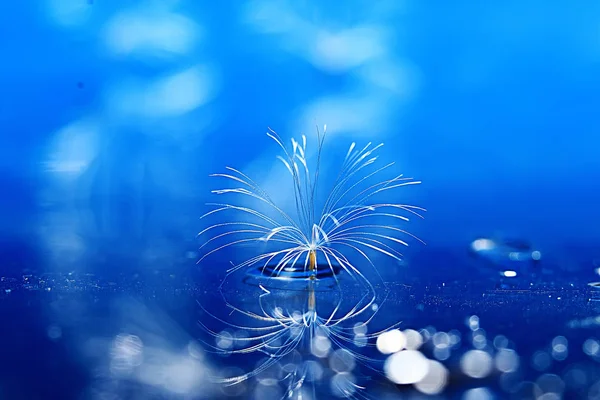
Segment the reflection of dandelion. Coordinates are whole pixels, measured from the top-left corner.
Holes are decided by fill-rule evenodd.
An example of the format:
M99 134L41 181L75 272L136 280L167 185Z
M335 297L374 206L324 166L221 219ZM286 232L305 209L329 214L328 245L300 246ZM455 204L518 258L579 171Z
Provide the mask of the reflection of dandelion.
M294 358L292 368L288 368L276 382L286 382L286 393L294 393L301 390L305 382L315 382L321 379L323 373L321 365L327 359L330 372L334 374L331 383L339 393L351 393L360 388L355 382L353 375L357 362L374 369L381 361L359 353L360 348L374 346L373 342L380 334L396 327L398 324L381 331L367 333L367 327L379 310L372 307L376 298L368 293L342 313L339 312L344 306L340 300L331 311L323 316L317 312L314 286L318 283L308 279L304 309L291 311L282 304L278 305L278 296L262 286L263 293L259 298L260 312L253 312L239 308L227 302L228 307L244 316L248 322L245 326L229 322L206 310L207 314L230 329L251 332L247 336L235 338L226 330L220 332L210 329L206 323L200 322L201 326L214 338L214 345L207 343L215 352L227 355L261 353L267 356L256 368L249 372L219 379L221 383L228 385L238 384L252 378L262 381L261 377L278 367L282 360L290 357ZM368 343L355 343L356 333Z

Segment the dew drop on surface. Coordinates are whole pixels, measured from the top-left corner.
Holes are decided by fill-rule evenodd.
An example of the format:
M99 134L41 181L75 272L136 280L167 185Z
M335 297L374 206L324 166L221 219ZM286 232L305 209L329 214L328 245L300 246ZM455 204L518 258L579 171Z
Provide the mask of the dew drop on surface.
M491 393L489 389L482 387L478 387L480 388L473 388L466 391L465 392L462 397L462 400L493 400L494 398L493 394Z
M423 354L415 350L404 350L393 354L386 359L384 366L384 372L388 379L397 384L412 384L420 381L427 375L430 366L429 361Z
M425 329L421 329L419 332L423 341L423 342L427 342L431 339L432 335L429 330Z
M502 349L508 347L509 342L507 338L506 337L502 335L499 335L495 337L493 343L495 348L498 349Z
M376 343L377 349L383 354L389 354L397 352L405 348L407 341L405 334L399 330L395 329L383 333L378 336Z
M491 373L493 364L492 357L487 352L480 350L470 350L463 355L460 361L461 370L467 375L473 378L483 378L487 376Z
M583 349L584 353L590 356L597 356L600 351L600 344L597 340L593 338L590 338L585 341L583 345Z
M450 340L450 345L453 347L458 347L460 344L462 339L462 335L460 331L454 329L448 332L448 333Z
M448 371L443 364L430 359L427 373L424 378L414 384L416 389L425 394L432 395L441 393L447 384L448 378Z
M436 348L443 349L450 347L450 336L445 332L437 332L433 335L432 340L432 342Z
M364 334L356 334L354 337L353 344L357 347L366 347L367 343L368 345L368 340L366 335Z
M514 372L519 366L519 357L515 351L510 349L505 349L503 348L498 351L495 357L495 362L496 368L500 371L505 373L510 372Z
M338 373L333 376L331 380L331 392L336 396L342 398L347 398L351 397L356 391L356 378L350 373L345 372L343 373Z
M485 330L484 330L480 328L475 330L472 333L472 345L477 349L484 349L487 345L487 339Z
M433 351L434 356L437 360L444 361L450 358L451 352L450 348L448 347L439 348L441 347L435 347Z
M219 349L224 350L228 350L232 348L234 343L234 339L231 333L225 330L224 329L216 338L216 344Z
M329 364L332 370L339 373L349 372L353 370L356 364L355 360L354 355L347 350L343 349L337 349L331 356L329 360Z
M566 347L568 344L568 340L563 336L556 336L552 341L552 346L554 350L557 346L562 346Z
M353 330L355 335L359 335L361 334L366 335L368 330L367 325L368 324L362 323L358 323L354 325Z
M471 246L472 250L477 252L482 251L486 251L494 249L496 246L495 242L490 239L484 238L480 238L475 240L471 243Z
M408 350L416 350L420 348L423 343L423 338L419 332L415 330L409 329L407 329L403 331L404 334L406 339L406 343L405 348Z
M566 359L568 355L568 343L567 339L563 336L558 336L553 339L552 344L552 357L558 361L562 361Z
M470 329L474 331L478 329L479 329L479 323L480 325L479 317L476 315L472 315L474 316L469 317L467 321L467 325Z
M326 337L318 335L316 335L312 341L311 351L314 356L321 358L327 357L331 349L331 344L330 340Z

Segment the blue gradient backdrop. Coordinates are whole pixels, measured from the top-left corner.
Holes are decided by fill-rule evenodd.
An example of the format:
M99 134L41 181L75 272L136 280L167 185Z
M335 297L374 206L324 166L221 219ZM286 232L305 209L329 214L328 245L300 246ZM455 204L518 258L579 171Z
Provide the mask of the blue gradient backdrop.
M3 2L0 8L0 190L0 240L5 270L93 268L116 257L132 258L130 265L168 268L174 259L195 248L194 236L202 227L199 220L214 184L207 176L228 164L260 173L274 168L276 151L264 134L269 125L286 138L312 132L313 123L328 124L330 145L343 153L351 142L385 141L384 159L398 161L398 170L425 181L421 187L406 189L406 199L428 208L427 218L411 228L431 245L465 246L479 235L503 235L528 239L549 252L575 245L592 246L600 241L600 160L598 153L600 146L600 4L593 2L504 1L499 3L392 1L311 2L307 1L157 1L45 0L34 2Z

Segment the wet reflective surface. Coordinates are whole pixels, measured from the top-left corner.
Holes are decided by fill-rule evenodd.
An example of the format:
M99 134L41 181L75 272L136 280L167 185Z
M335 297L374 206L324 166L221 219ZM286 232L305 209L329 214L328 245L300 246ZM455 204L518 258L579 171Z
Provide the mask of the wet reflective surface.
M110 276L61 273L38 275L34 272L1 278L0 307L4 323L2 357L4 361L2 394L9 398L32 398L61 394L61 398L285 398L295 377L302 376L302 398L352 397L365 398L419 398L430 394L445 398L483 399L492 398L597 398L600 392L600 290L588 284L598 279L594 269L595 249L580 249L567 267L549 255L520 269L511 264L494 265L466 248L459 250L430 247L417 252L402 264L378 264L385 285L376 285L376 298L367 312L340 324L337 336L327 336L318 328L283 355L269 356L274 348L248 352L234 352L248 347L249 340L258 335L252 329L270 324L222 307L223 301L260 315L262 309L291 321L276 345L281 347L302 336L303 314L310 306L310 290L298 286L266 288L243 281L248 277L230 277L219 291L225 265L198 268L191 261L181 274L152 273ZM341 299L346 312L363 299L364 288L339 274L342 296L325 279L314 288L314 306L320 315L328 316ZM256 370L266 360L275 360L248 379L233 385L222 384L224 380ZM506 277L505 270L518 271L515 277ZM394 328L381 336L376 333L390 326ZM36 386L26 384L35 378Z

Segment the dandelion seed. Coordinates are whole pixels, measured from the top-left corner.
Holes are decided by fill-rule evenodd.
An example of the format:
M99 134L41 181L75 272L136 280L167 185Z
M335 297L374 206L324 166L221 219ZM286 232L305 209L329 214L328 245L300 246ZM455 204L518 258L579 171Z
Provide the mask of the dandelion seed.
M368 279L363 275L364 265L373 266L372 254L382 254L400 261L403 255L397 249L398 245L405 247L409 246L408 239L420 240L405 230L397 227L397 223L409 221L411 216L422 217L423 208L411 205L376 201L377 196L382 193L421 182L399 175L390 179L380 179L381 174L391 168L392 163L370 170L377 160L376 153L384 144L374 146L370 143L358 150L355 143L351 144L332 188L318 207L317 190L321 165L324 158L323 149L326 127L322 134L317 128L317 147L314 165L307 163L307 139L303 134L301 142L291 139L291 149L285 146L284 142L274 130L270 129L267 134L284 153L277 156L290 174L293 186L295 210L295 217L273 201L270 195L246 174L232 167L227 167L228 173L219 173L212 176L226 179L240 187L213 190L214 194L222 196L236 196L238 200L212 204L215 208L205 214L202 218L218 213L228 212L239 216L240 220L212 225L202 231L199 235L210 233L219 228L226 229L223 233L209 237L200 249L221 239L226 241L204 254L199 262L214 253L236 245L267 242L277 245L277 250L263 253L235 265L228 272L259 267L264 272L270 263L275 268L267 268L272 277L277 277L288 268L298 265L315 280L318 267L328 268L335 275L334 264L338 264L342 271L368 284ZM243 197L250 197L259 204L268 205L268 211L263 212L257 207L243 206L239 201ZM366 260L366 264L351 262L357 257Z

